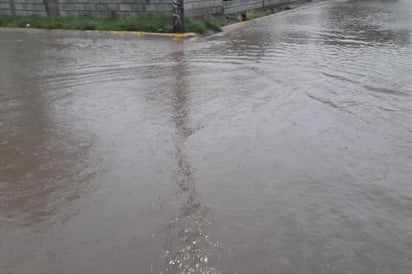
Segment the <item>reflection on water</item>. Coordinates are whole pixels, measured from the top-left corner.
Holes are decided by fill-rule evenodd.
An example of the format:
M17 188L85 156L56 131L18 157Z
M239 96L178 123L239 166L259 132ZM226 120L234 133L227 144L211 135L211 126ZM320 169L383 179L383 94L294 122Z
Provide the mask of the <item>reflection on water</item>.
M190 123L190 97L187 79L187 68L185 62L184 49L172 53L173 60L175 64L173 67L173 77L176 81L172 83L173 99L173 118L176 127L175 148L176 150L175 155L177 163L177 169L174 177L178 188L176 194L180 204L179 214L172 218L169 223L167 245L164 255L167 266L164 273L218 273L214 267L209 266L209 258L213 253L213 249L218 244L213 244L209 239L205 229L208 224L208 209L201 202L196 189L196 182L195 175L186 151L185 144L187 140L193 133Z
M239 28L215 35L177 42L163 39L132 39L104 34L0 30L0 274L112 273L177 273L382 274L410 274L412 267L412 196L410 164L412 160L412 86L411 1L341 0L318 2L305 7L248 23Z

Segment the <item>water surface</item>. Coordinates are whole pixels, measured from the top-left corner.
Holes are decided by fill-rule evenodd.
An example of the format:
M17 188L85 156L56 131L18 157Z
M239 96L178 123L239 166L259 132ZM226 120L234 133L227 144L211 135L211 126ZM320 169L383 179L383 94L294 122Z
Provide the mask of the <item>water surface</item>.
M0 273L10 274L107 273L226 273L343 274L386 273L409 274L412 268L412 39L412 6L410 1L341 1L319 3L248 23L240 28L230 28L223 33L194 40L132 39L86 33L0 30Z

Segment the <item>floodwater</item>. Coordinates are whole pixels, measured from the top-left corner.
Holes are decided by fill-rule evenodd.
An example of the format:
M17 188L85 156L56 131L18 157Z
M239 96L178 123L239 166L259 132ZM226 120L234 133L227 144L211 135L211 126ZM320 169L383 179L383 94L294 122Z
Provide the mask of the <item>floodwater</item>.
M412 7L411 1L340 1L318 3L228 29L221 34L190 40L174 41L156 38L135 39L108 34L11 30L0 30L0 274L225 273L326 274L410 274L412 270Z

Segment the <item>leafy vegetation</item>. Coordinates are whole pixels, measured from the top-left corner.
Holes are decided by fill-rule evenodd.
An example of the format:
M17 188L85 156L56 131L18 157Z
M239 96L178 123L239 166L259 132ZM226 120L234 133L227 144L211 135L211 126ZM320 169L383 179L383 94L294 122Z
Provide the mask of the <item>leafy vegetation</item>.
M246 12L246 19L249 20L250 20L261 17L265 16L268 14L264 11L260 10L251 10Z
M143 15L122 18L118 17L108 17L104 18L96 17L60 17L62 16L52 17L29 16L21 17L6 17L0 18L0 27L26 27L46 29L90 30L119 31L143 31L148 32L171 33L173 30L172 19L171 15L165 14L145 14ZM196 19L186 18L185 21L186 31L188 32L205 33L209 31L221 31L220 25L211 19Z
M246 14L246 20L250 20L266 16L272 14L276 13L282 10L283 9L273 9L272 8L268 9L252 10L247 11Z

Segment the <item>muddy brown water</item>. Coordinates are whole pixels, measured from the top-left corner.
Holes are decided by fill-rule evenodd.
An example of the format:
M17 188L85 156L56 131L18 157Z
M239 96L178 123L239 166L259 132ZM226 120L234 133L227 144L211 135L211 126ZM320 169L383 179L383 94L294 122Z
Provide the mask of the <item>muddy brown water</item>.
M175 273L384 274L411 274L412 269L412 4L408 0L400 1L328 1L258 20L213 36L181 41L166 39L132 39L85 33L0 30L0 274L52 274Z

